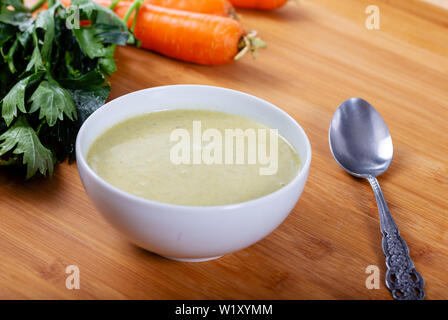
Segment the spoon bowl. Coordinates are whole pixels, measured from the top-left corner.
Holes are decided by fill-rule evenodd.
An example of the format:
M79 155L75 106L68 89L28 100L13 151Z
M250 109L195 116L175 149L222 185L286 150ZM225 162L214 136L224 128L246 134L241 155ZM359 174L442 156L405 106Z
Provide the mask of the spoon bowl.
M377 176L385 172L388 168L392 160L393 154L393 146L391 136L387 126L380 114L366 101L360 98L350 98L340 105L336 111L331 122L329 133L330 148L334 158L348 173L358 177Z

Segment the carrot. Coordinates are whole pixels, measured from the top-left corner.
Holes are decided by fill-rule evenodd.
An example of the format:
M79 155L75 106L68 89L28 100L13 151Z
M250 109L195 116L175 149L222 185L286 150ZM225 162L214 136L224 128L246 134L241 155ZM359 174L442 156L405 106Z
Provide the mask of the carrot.
M135 25L134 34L137 39L141 41L142 47L176 59L207 65L216 65L225 64L239 58L249 50L255 55L257 48L266 46L263 42L253 34L246 35L241 23L231 18L190 12L165 8L144 3L140 8ZM123 19L132 3L120 1L113 10ZM131 27L133 23L132 15L127 24Z
M239 8L254 9L267 10L271 10L276 9L284 5L289 0L229 0L233 5L234 7Z
M151 4L163 7L194 12L211 14L216 15L225 16L234 15L234 10L232 4L227 0L145 0L145 3Z
M228 16L236 18L237 15L231 3L227 0L144 0L144 4L151 4L163 7L174 9L187 11L201 13L223 16L227 17ZM110 7L113 1L111 0L93 0L96 2L106 7ZM61 4L67 7L69 7L71 3L71 0L61 0ZM122 2L133 2L133 0L122 0Z

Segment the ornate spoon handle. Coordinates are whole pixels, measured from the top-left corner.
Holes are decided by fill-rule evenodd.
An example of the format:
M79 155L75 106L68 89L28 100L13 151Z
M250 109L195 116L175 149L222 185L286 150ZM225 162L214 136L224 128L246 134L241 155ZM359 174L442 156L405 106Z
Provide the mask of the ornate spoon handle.
M379 209L381 230L383 237L382 245L386 260L387 271L386 274L386 284L395 299L402 300L421 300L425 298L424 285L424 280L418 271L416 270L413 262L409 255L409 250L407 244L401 237L397 226L391 215L383 194L376 178L372 176L366 176L372 186Z

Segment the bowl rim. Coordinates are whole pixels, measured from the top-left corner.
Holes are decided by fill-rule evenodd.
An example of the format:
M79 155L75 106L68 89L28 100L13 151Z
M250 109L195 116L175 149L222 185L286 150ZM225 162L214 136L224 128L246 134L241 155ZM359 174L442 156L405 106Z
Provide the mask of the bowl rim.
M233 209L237 207L250 205L262 201L266 201L294 187L297 182L302 179L306 179L310 166L312 157L312 151L310 142L306 133L299 123L286 112L275 105L263 99L247 93L236 90L223 87L206 85L186 84L179 84L177 85L168 85L151 87L131 92L123 95L106 103L95 111L85 120L77 134L76 143L76 156L78 171L80 166L84 167L85 171L109 192L129 199L144 205L149 205L168 209L206 211L211 209L216 210L222 210ZM196 87L207 89L216 89L228 92L230 94L244 96L248 98L267 105L278 112L283 116L294 123L298 130L305 140L306 152L307 156L300 171L288 184L277 190L261 197L242 202L222 205L199 206L193 205L183 205L167 203L153 200L137 196L127 192L109 183L99 176L88 164L84 156L81 152L81 138L87 127L93 123L94 119L93 115L103 112L112 102L119 103L131 96L164 89L175 87L189 88Z

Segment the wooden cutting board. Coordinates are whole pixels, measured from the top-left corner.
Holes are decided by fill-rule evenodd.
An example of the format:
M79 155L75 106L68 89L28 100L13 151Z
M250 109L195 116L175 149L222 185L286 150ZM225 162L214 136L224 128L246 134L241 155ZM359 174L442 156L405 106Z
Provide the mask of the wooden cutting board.
M395 152L390 170L380 180L392 213L409 247L417 268L425 278L427 297L431 299L448 298L448 119L448 12L443 9L444 0L368 0L304 0L273 12L240 11L246 27L257 29L269 46L255 61L248 56L236 63L218 67L204 67L176 61L140 49L120 48L117 53L118 70L111 79L112 88L111 99L136 90L154 86L176 84L202 84L222 86L243 91L270 101L289 113L302 125L311 140L313 157L308 183L298 204L281 226L265 239L249 248L210 262L188 264L170 261L135 247L104 221L89 201L81 184L75 163L59 165L52 180L41 179L25 182L4 169L0 169L0 298L171 299L201 298L288 299L391 299L384 283L385 268L376 204L369 183L350 178L332 159L327 140L329 123L337 106L348 97L359 96L371 102L386 120L393 137ZM367 30L365 8L371 4L380 7L380 30ZM71 264L80 268L80 290L68 290L65 285L66 269ZM370 265L379 266L381 281L379 290L365 288L366 268Z

